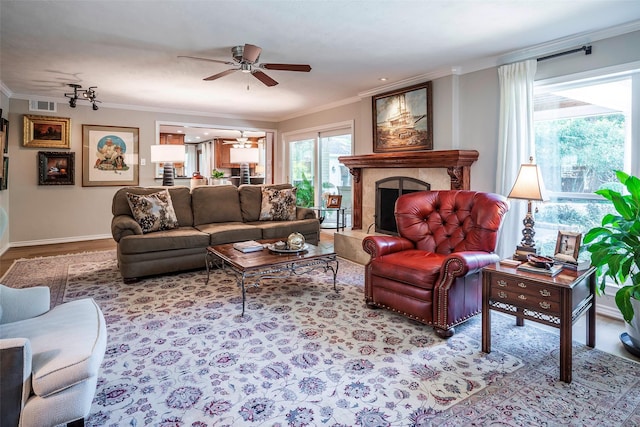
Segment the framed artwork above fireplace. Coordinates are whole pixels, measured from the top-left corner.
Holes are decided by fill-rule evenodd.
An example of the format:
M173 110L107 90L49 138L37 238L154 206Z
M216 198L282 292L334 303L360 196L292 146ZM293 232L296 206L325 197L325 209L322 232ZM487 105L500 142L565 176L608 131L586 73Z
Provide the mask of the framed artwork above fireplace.
M405 88L376 95L372 97L373 121L373 134L374 138L373 149L374 153L433 150L433 124L432 101L432 82L430 81Z

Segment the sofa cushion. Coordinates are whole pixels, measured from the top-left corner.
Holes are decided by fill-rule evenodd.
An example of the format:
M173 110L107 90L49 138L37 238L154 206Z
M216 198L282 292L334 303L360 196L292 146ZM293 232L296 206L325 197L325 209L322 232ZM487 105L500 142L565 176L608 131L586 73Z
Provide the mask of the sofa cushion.
M156 253L162 251L167 251L197 247L206 248L209 243L209 236L192 227L180 227L172 230L168 230L142 235L130 235L122 238L119 242L119 251L123 254Z
M191 197L190 188L183 186L173 186L166 189L169 191L178 223L181 226L193 226L193 216L191 206ZM153 187L143 187L134 186L130 187L124 187L118 190L115 194L112 203L112 213L114 216L123 215L133 216L128 202L127 193L146 195L157 192L163 188Z
M48 312L40 316L8 324L0 325L0 338L13 338L22 337L30 340L32 353L32 390L38 396L45 397L63 390L94 376L98 376L98 371L106 350L107 335L105 321L101 311L93 299L87 298L58 305Z
M203 186L197 187L192 190L192 204L194 215L194 226L211 223L234 222L242 222L242 216L240 206L240 201L237 187L230 185L221 185L217 186Z
M296 196L297 188L281 189L263 188L262 193L262 199L261 210L259 220L264 221L290 221L296 219Z
M249 184L240 185L238 188L240 199L243 221L248 222L257 221L259 220L262 204L262 189L265 188L279 189L292 188L291 184L287 183L283 184L253 185Z
M127 193L127 197L133 216L141 227L143 233L172 229L178 227L178 223L169 192L166 189L158 192L147 195L140 195L131 193Z
M258 240L262 238L262 231L258 227L240 222L233 222L229 223L220 223L204 224L196 227L201 231L210 235L210 245L216 245L251 240Z
M289 221L257 221L259 222L249 223L256 226L262 231L262 239L273 239L286 238L290 233L298 232L306 236L318 234L319 224L317 219L303 219L305 220ZM316 242L308 242L312 244Z

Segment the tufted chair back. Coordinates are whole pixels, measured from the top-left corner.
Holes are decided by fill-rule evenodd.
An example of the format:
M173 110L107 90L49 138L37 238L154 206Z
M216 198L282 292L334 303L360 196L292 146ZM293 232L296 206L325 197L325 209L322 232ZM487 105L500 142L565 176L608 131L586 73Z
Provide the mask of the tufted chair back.
M461 190L446 190L442 191L422 191L402 195L396 200L395 214L399 235L415 243L417 249L445 255L463 251L480 251L491 252L495 250L502 218L509 208L505 197L496 194Z

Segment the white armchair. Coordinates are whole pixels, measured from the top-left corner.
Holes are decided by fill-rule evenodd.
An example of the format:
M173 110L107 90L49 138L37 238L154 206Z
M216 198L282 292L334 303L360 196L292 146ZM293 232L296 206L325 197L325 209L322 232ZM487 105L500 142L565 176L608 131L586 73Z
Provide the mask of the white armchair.
M0 425L25 427L40 426L47 427L66 423L71 426L84 426L84 419L89 413L96 388L99 368L105 355L107 337L105 320L99 307L91 297L59 305L49 311L50 301L49 287L40 287L13 289L0 284Z

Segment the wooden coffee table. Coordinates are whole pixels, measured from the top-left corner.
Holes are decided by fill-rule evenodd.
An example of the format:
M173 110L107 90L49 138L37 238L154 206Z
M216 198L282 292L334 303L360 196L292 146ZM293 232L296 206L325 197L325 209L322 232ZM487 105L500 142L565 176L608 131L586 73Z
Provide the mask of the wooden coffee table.
M262 251L244 253L235 249L232 243L207 247L205 261L207 272L207 285L210 277L210 269L214 264L223 269L228 266L237 276L238 285L242 292L242 314L244 316L246 296L246 285L250 281L252 286L259 286L261 280L271 278L306 274L315 270L331 271L333 278L334 292L339 292L336 286L336 280L339 264L335 251L331 248L318 247L307 243L306 250L293 253L275 253L265 247ZM276 242L278 238L271 240L259 240L265 245Z

